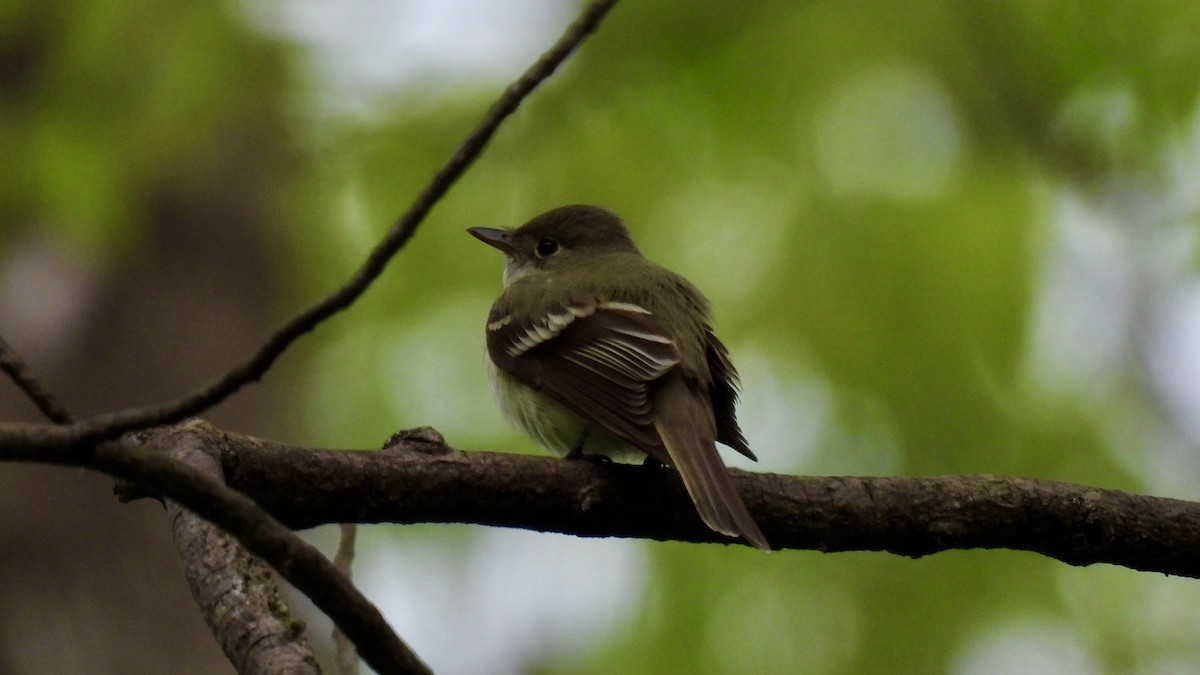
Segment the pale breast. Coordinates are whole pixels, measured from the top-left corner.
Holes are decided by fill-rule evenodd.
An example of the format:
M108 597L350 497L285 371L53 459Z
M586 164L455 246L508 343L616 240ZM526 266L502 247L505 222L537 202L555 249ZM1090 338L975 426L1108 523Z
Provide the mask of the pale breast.
M623 440L594 425L535 389L498 370L490 358L484 357L494 396L506 420L543 447L560 456L568 454L586 431L584 453L603 455L621 463L641 463L647 455Z

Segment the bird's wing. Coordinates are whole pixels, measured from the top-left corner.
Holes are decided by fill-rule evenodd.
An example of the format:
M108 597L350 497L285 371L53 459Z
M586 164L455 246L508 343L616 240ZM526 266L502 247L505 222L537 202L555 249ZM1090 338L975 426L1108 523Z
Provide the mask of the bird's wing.
M706 392L698 381L688 379L677 367L681 356L676 344L645 307L623 302L596 302L565 305L527 322L501 310L489 317L487 344L491 360L500 368L663 463L676 468L703 521L713 530L742 538L759 548L770 550L768 542L751 517L713 443L720 433L734 441L733 448L749 453L731 412L733 401L732 377L736 377L722 346L712 337L708 346L710 364L717 362L716 383ZM721 394L721 418L715 418L704 397L715 387Z
M536 320L523 320L501 310L488 318L487 347L493 362L501 369L550 396L570 410L667 464L671 463L653 421L648 387L680 362L678 346L648 310L634 303L593 301L568 304L538 315Z
M717 440L756 462L757 458L750 449L746 440L739 427L736 416L736 406L738 395L739 378L725 347L710 330L706 330L706 354L711 380L708 387L708 392L712 405L716 426Z

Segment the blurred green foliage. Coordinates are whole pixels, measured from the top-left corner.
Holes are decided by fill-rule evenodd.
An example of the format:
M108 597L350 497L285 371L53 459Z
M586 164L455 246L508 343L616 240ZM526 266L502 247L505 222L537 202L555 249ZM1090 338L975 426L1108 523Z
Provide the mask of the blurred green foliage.
M1184 0L1072 2L704 2L623 3L567 67L521 108L368 295L286 356L306 364L294 403L297 435L313 446L372 447L397 428L431 423L459 446L526 451L530 444L504 425L490 403L482 369L482 320L499 286L500 261L461 232L471 225L515 225L548 208L573 201L605 204L625 216L645 253L692 278L714 300L718 331L748 374L743 418L775 422L746 431L767 468L805 473L1016 474L1154 492L1136 467L1140 449L1115 445L1113 428L1167 425L1149 403L1133 352L1119 353L1111 382L1040 387L1031 356L1046 253L1054 244L1056 194L1154 193L1168 180L1163 161L1194 121L1200 68L1200 5ZM424 90L421 83L379 101L372 115L353 118L320 113L320 85L305 76L302 45L254 33L230 4L179 5L128 0L105 3L9 3L0 14L0 233L35 226L96 260L118 260L143 238L155 184L206 181L232 160L258 169L263 219L291 273L293 311L342 281L476 122L500 86ZM1060 653L1104 672L1146 672L1167 664L1200 669L1194 631L1148 630L1146 626L1200 626L1195 583L1114 569L1076 569L1026 553L956 552L914 562L881 554L776 553L770 556L719 547L648 545L653 570L627 621L582 653L541 663L542 672L871 673L983 672L971 645L1005 626L1050 625L1068 638ZM829 397L813 448L792 448L797 399L756 397L755 390L784 391L799 377Z

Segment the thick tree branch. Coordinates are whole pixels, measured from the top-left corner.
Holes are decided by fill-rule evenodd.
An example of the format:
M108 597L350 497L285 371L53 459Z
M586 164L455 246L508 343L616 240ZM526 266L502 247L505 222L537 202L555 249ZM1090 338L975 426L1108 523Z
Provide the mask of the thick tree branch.
M193 436L207 450L227 457L226 438L202 422L194 421L167 430L154 432L150 439L161 447L153 449L124 442L107 443L97 448L88 466L137 484L149 492L162 494L230 533L251 553L264 560L339 625L355 644L362 658L378 672L399 673L428 673L429 669L390 628L376 607L344 577L324 555L266 514L248 497L215 482L198 469L167 456L161 449Z
M338 570L318 552L241 495L229 489L221 482L218 443L222 435L200 421L142 435L158 449L153 453L126 440L101 444L81 465L98 468L119 479L141 485L147 492L169 496L190 510L183 510L173 501L167 503L174 535L192 592L223 650L240 672L317 672L310 653L297 644L296 636L279 635L280 631L290 633L294 625L281 625L278 614L287 614L287 607L270 591L274 587L255 572L263 563L252 559L224 533L199 519L194 513L221 525L269 563L325 611L350 641L362 641L363 658L382 672L427 673L428 669L390 628L375 607ZM48 415L66 424L73 419L69 411L43 389L22 358L0 338L0 358L6 372ZM225 603L227 593L234 592L242 602ZM40 459L61 462L55 454Z
M286 524L300 529L333 522L472 523L590 536L611 536L737 544L706 529L696 516L680 482L670 471L638 466L606 465L541 457L462 451L408 437L387 452L351 452L291 448L256 439L225 434L225 478ZM825 551L884 551L913 558L951 549L1000 548L1037 552L1073 565L1104 563L1188 577L1200 577L1200 503L1148 496L1055 481L993 476L955 476L918 478L799 477L732 471L759 526L776 547Z
M0 424L0 449L23 445L67 453L82 453L95 443L116 438L126 432L177 422L205 410L227 398L244 386L261 378L284 351L297 339L317 327L320 323L351 305L383 271L389 261L409 240L431 209L477 158L504 120L513 113L530 93L556 70L585 38L595 30L617 0L594 0L566 30L559 40L518 79L510 85L408 209L394 224L361 266L345 284L283 325L248 359L194 392L173 401L101 415L64 426Z
M233 537L169 499L166 503L174 539L189 587L206 621L225 654L240 675L317 674L321 672L314 656L303 636L303 624L291 615L270 567L260 559L249 554ZM223 480L218 454L203 447L213 436L164 430L152 435L148 441L170 456L192 466L218 483Z

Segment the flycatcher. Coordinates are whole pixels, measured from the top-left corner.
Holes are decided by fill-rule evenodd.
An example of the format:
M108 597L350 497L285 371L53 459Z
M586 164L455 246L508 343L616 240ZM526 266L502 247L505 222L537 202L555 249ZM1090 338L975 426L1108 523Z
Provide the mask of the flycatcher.
M708 303L690 282L641 256L622 221L610 211L595 206L575 205L554 209L513 230L476 227L467 232L505 253L504 290L489 312L487 327L488 371L504 417L547 449L570 458L592 453L627 462L649 457L677 470L702 520L713 530L770 550L769 544L747 510L714 445L717 440L754 459L735 417L738 377L726 350L710 329Z

